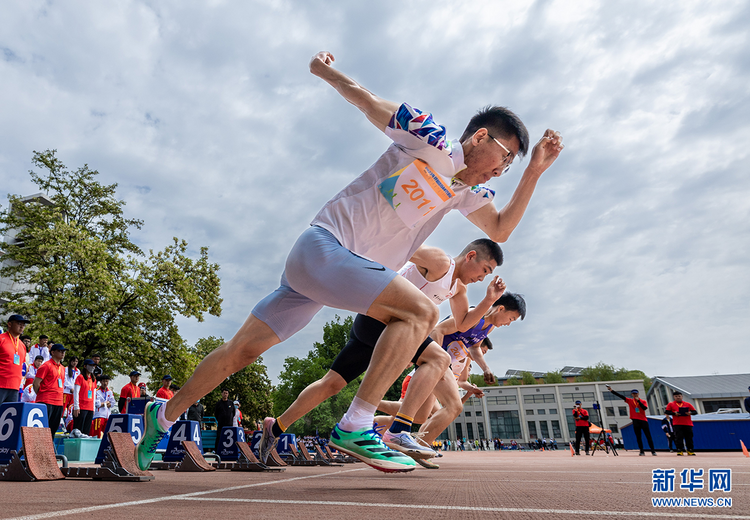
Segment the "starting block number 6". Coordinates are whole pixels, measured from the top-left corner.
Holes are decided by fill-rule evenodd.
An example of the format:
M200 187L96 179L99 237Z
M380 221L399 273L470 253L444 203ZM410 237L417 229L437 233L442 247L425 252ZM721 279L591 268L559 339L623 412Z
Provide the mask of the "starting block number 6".
M16 421L14 419L18 414L18 408L6 408L0 417L0 442L5 441L10 438L14 431ZM32 427L45 427L45 426L41 419L45 415L41 408L33 408L26 416L26 422L25 426Z
M123 427L127 418L125 415L112 416L110 427L108 431L120 433L123 432ZM133 420L131 427L131 437L135 445L141 440L143 433L141 426L141 421L137 420Z

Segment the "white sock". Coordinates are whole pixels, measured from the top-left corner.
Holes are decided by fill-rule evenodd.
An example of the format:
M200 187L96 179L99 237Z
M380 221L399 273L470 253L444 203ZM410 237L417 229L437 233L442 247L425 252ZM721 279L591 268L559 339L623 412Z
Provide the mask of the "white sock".
M158 408L157 413L157 422L160 427L166 432L174 423L173 421L168 421L165 416L166 403Z
M377 407L357 397L355 397L345 415L339 422L339 428L345 431L350 432L362 429L369 429L373 428L374 415L376 411Z

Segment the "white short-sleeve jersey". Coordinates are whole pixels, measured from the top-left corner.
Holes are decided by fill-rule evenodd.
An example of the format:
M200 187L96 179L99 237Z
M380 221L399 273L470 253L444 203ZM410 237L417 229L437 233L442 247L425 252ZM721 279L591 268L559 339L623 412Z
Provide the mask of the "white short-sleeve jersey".
M492 201L495 192L482 186L467 186L451 178L465 167L462 147L458 141L448 142L445 138L445 128L435 123L430 115L403 104L393 116L385 132L394 142L375 163L340 192L325 205L311 223L330 231L342 245L354 253L379 263L395 271L406 263L450 210L456 209L466 216Z
M437 305L453 297L456 293L458 281L453 282L452 280L455 269L455 261L452 259L447 273L443 277L436 281L430 282L424 278L416 264L409 262L397 272L402 276L411 282L433 301Z

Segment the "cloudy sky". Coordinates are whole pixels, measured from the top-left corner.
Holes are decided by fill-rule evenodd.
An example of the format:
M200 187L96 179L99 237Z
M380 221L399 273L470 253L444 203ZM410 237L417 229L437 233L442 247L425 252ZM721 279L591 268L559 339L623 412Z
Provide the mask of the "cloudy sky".
M162 249L174 235L188 240L193 251L208 245L212 261L220 263L224 315L204 321L180 320L181 332L191 342L208 335L231 337L257 301L277 286L287 252L321 206L378 157L390 142L329 87L308 72L309 57L322 48L336 55L336 66L379 95L430 111L455 139L475 110L490 103L508 106L523 118L535 142L547 127L561 131L567 146L557 163L544 174L523 221L503 247L507 261L497 272L528 301L528 319L491 334L497 349L487 358L498 374L510 368L544 371L599 362L640 369L653 376L748 372L750 325L750 148L744 140L750 133L750 4L743 2L702 3L596 2L528 1L438 4L425 1L340 2L304 1L187 2L181 1L60 2L31 0L0 3L0 202L6 207L7 193L35 194L27 173L33 150L55 149L70 169L87 164L101 173L101 182L117 183L128 214L146 222L132 237L142 248ZM324 309L304 331L263 356L274 381L286 356L302 356L322 335L322 326L338 312ZM481 233L457 213L446 218L428 242L453 254ZM507 176L490 181L499 205L506 204L527 162L516 163ZM472 287L470 298L480 300L485 288Z

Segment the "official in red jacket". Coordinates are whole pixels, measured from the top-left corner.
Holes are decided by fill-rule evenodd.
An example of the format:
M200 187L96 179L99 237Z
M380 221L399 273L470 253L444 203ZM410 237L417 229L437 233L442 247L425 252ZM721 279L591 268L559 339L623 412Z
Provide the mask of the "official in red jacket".
M575 442L574 446L576 455L580 455L580 445L581 437L583 436L585 443L585 454L589 456L590 436L590 423L588 411L582 408L581 401L576 401L572 413L575 419L575 423L576 427L575 432Z
M633 429L640 452L640 457L645 455L642 441L641 432L645 435L653 457L657 455L654 448L654 444L651 435L646 414L646 411L648 407L647 402L639 398L639 392L636 388L631 391L631 397L628 398L612 389L608 384L606 387L611 393L625 401L629 408L629 415L633 425Z
M673 391L674 401L667 405L665 414L673 416L673 426L676 439L677 455L680 456L684 455L685 445L687 446L687 455L694 456L693 433L693 422L691 416L698 413L691 404L683 401L683 394L679 391Z

